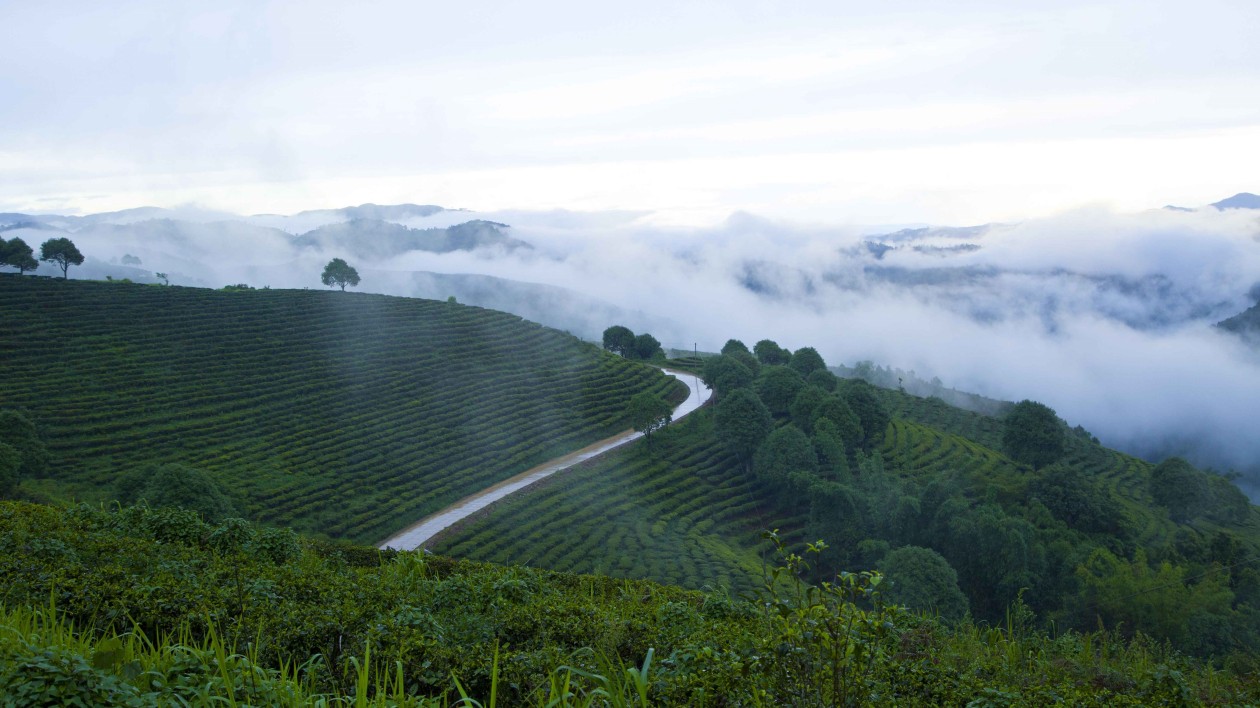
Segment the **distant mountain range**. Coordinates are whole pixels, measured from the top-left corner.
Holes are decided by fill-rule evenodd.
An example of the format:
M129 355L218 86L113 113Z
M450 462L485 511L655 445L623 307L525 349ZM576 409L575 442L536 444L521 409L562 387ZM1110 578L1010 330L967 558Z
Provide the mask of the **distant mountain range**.
M1243 192L1230 197L1207 205L1221 211L1232 209L1260 209L1260 196L1251 193ZM1185 211L1183 212L1195 211L1195 209L1171 205L1167 205L1164 209L1175 211Z

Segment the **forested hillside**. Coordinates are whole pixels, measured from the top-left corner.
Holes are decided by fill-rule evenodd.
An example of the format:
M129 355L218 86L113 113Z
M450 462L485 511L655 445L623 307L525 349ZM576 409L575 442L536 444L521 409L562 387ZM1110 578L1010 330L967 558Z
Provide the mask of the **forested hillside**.
M736 595L756 585L768 550L758 531L773 527L798 551L819 538L828 544L810 572L821 582L840 570L882 569L889 574L889 598L946 616L1002 622L1012 604L1022 600L1046 629L1114 627L1127 635L1140 632L1202 656L1253 656L1260 644L1260 513L1226 477L1200 471L1175 458L1156 465L1104 448L1083 429L1070 427L1042 405L1024 401L999 418L829 374L812 348L789 353L768 342L759 343L756 355L736 341L722 355L705 360L705 379L717 388L718 404L658 438L652 451L642 445L564 474L549 484L491 508L488 514L443 536L436 549L459 557L656 580L698 589L724 587Z
M349 293L283 290L215 290L3 276L0 285L0 409L22 409L41 431L51 457L48 474L21 480L23 492L36 498L98 501L158 494L153 478L222 495L221 514L237 514L307 532L370 543L454 501L552 457L629 427L625 414L627 399L644 389L665 394L681 385L650 367L625 360L569 336L507 314L448 302Z

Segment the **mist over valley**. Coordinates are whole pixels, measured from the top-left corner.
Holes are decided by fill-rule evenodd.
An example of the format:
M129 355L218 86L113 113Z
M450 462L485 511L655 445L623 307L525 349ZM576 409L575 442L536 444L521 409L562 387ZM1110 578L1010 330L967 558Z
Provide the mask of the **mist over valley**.
M815 346L831 366L871 361L997 400L1039 399L1107 444L1152 460L1183 454L1201 465L1244 473L1240 484L1255 498L1260 477L1260 439L1252 433L1260 407L1260 358L1253 340L1214 325L1255 306L1260 288L1260 216L1249 194L1197 209L1156 209L1130 214L1092 207L1019 223L884 230L852 224L822 225L737 213L703 227L662 224L652 212L564 210L477 212L426 205L362 206L278 215L233 215L193 208L137 209L84 216L0 214L3 234L35 243L60 235L72 236L88 258L71 276L155 282L161 272L175 285L317 288L320 268L332 256L350 261L363 275L360 291L458 301L513 313L594 341L613 322L653 333L668 347L716 351L728 337L776 340L785 347Z

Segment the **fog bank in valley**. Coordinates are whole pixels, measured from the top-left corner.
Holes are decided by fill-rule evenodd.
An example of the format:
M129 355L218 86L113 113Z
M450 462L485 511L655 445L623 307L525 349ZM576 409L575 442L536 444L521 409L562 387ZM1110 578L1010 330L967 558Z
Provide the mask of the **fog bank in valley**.
M442 229L478 219L501 225L503 235L531 247L484 246L441 253L416 250L366 262L327 242L301 245L298 234L352 218L333 210L298 215L153 221L64 225L90 260L73 276L96 277L109 272L143 279L160 270L177 283L215 287L241 282L261 287L319 287L319 271L332 256L347 257L360 270L363 291L446 298L508 310L591 339L614 322L651 332L667 346L716 351L727 338L772 339L787 347L815 346L831 364L873 360L993 398L1041 400L1114 447L1155 459L1181 453L1204 465L1246 472L1244 487L1255 499L1260 478L1260 437L1253 433L1260 414L1260 353L1210 325L1254 305L1260 284L1260 210L1154 210L1129 215L1091 208L1036 221L962 229L908 229L872 234L870 227L793 224L739 213L708 227L667 226L645 212L475 212L427 209L372 213L374 218L415 229ZM21 227L6 233L36 245L47 232ZM142 262L124 269L126 254Z

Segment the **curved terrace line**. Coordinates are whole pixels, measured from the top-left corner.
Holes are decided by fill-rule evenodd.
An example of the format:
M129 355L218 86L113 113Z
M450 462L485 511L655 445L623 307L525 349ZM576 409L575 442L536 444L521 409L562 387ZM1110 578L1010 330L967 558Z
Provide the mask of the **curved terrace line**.
M390 537L379 545L380 549L414 550L423 547L425 543L447 528L498 501L556 473L640 438L642 433L630 429L571 453L551 460L469 496L436 513L424 518ZM665 373L688 384L689 396L673 411L673 422L677 421L700 407L712 397L712 390L704 386L697 375L677 370L663 369Z

